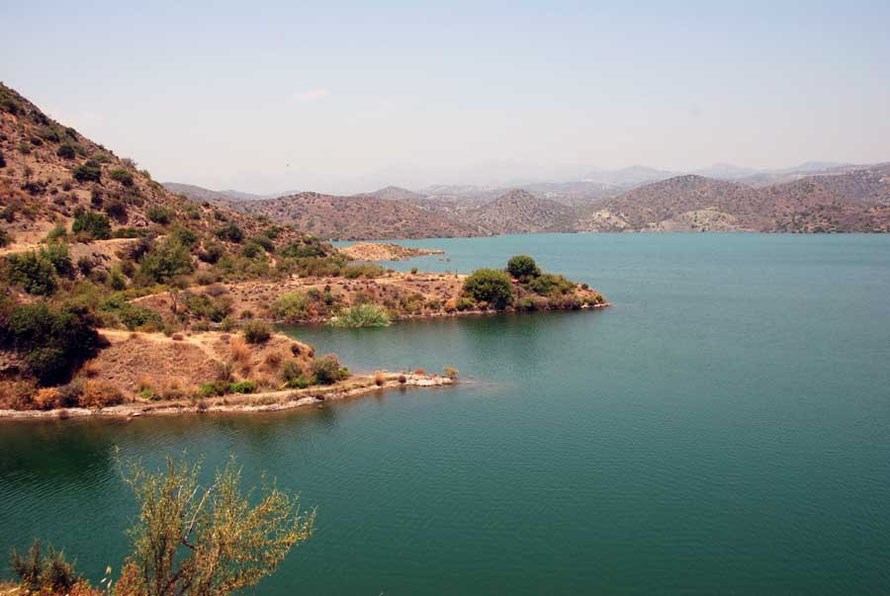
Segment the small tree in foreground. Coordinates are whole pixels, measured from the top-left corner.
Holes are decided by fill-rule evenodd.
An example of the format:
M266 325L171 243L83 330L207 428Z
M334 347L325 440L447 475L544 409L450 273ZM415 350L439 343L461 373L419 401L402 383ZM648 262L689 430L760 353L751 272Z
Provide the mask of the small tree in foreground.
M309 539L314 532L315 511L301 516L297 498L280 490L273 484L264 484L256 506L250 507L252 493L243 494L240 487L241 471L232 460L218 473L209 488L198 484L200 464L189 465L184 459L178 461L168 458L164 470L152 474L136 463L124 477L135 493L140 505L139 519L128 532L132 543L132 550L116 588L118 594L157 596L188 594L223 594L254 585L275 570L292 547Z

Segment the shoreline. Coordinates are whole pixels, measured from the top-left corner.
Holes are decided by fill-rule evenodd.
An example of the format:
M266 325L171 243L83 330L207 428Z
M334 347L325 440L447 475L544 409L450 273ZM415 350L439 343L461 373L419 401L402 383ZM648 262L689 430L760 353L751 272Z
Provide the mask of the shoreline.
M400 388L431 388L455 385L457 379L433 374L395 373L387 372L382 385L376 385L374 375L362 375L330 386L246 394L232 394L220 397L192 400L145 402L135 402L95 409L78 407L43 410L22 410L0 409L0 422L35 421L99 418L112 419L130 419L146 416L198 415L212 413L250 414L281 411L320 405ZM401 376L405 377L405 383L398 382Z

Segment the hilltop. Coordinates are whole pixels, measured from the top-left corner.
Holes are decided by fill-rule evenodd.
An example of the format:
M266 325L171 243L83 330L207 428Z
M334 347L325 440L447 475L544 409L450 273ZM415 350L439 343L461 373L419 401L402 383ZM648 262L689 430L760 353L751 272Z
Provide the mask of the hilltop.
M466 217L488 231L495 234L506 234L552 232L564 230L572 226L576 214L572 208L548 199L539 198L524 190L514 189L501 195L491 202L466 212Z
M391 200L368 195L346 197L307 192L291 196L237 203L236 208L246 213L264 216L275 222L296 226L324 239L341 240L441 237L462 237L484 235L484 230L469 221L453 219L427 211L401 201Z
M759 188L694 175L680 176L633 189L590 210L579 218L577 228L582 231L660 231L683 230L784 232L890 232L890 166L885 164L862 169L845 170L835 173L806 176L792 182Z

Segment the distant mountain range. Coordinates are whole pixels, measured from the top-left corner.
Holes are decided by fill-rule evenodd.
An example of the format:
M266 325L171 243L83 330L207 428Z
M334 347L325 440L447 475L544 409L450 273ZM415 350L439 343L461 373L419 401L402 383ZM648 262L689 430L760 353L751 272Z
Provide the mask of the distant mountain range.
M325 239L374 239L485 235L515 233L602 231L662 231L679 230L793 232L890 232L890 163L858 166L832 163L809 163L783 170L760 171L719 164L695 174L674 175L669 172L638 166L617 170L590 172L588 179L564 182L535 182L516 188L483 187L470 185L439 185L413 190L392 186L347 197L304 192L270 199L232 191L217 192L182 184L166 184L167 188L197 200L215 202L248 213L265 215L276 222L294 224Z

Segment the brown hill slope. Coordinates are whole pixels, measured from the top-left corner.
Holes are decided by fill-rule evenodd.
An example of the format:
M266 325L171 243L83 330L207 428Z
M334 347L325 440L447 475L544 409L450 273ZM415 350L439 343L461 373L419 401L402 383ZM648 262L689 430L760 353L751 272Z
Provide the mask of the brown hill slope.
M88 210L110 217L112 235L135 236L150 233L163 234L175 225L195 232L199 242L203 237L227 244L226 238L216 238L213 232L231 224L240 228L245 240L268 229L270 224L245 214L206 204L197 204L172 193L153 180L147 171L140 171L133 160L120 158L111 151L47 116L35 105L10 88L0 84L0 230L7 235L7 251L39 242L57 225L70 231L76 214ZM277 230L275 243L282 244L304 239L304 235L292 229Z
M370 196L344 197L307 192L296 195L271 199L238 203L237 207L245 212L265 216L277 223L292 224L323 239L338 240L444 237L463 237L484 235L484 231L478 227L464 221L449 218L404 203Z
M536 197L525 190L515 189L503 194L493 201L466 212L465 217L494 234L508 234L564 231L573 227L577 212L569 206L547 199Z
M761 188L755 188L693 175L681 176L633 189L583 214L577 224L578 229L585 231L657 231L683 230L793 232L878 232L890 230L890 177L886 164L875 167L828 175L810 176L789 183Z

